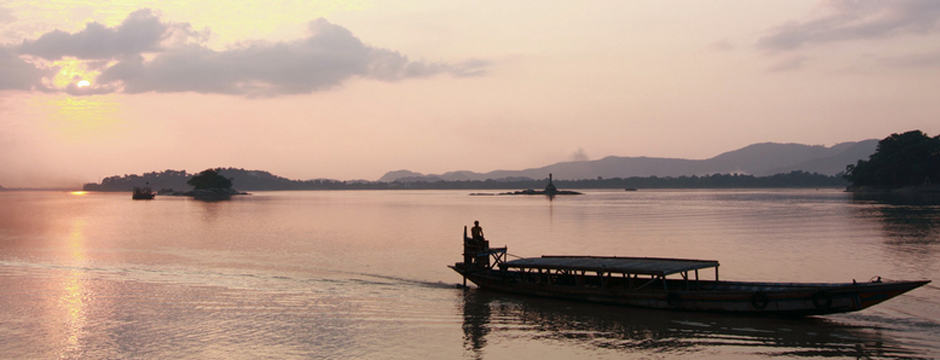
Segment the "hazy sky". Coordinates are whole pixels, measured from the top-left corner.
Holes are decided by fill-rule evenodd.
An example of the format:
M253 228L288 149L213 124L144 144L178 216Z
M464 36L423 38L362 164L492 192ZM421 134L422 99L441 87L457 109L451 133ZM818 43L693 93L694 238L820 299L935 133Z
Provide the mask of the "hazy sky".
M389 170L407 169L424 173L531 168L574 159L596 159L611 155L703 159L757 142L790 142L825 145L876 138L917 128L935 136L940 127L940 1L464 1L138 1L0 0L0 186L76 186L108 176L172 169L194 172L211 167L262 169L293 179L377 179Z

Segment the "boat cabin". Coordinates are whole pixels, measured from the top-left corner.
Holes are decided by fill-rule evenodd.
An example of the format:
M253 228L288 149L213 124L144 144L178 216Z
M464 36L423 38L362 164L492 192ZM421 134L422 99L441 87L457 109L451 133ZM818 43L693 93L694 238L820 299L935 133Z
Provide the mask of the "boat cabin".
M503 262L498 265L500 270L517 272L522 282L541 283L549 285L567 285L581 287L618 288L635 291L651 287L664 290L698 290L701 284L699 270L711 268L715 268L715 281L718 280L719 261L660 258L577 256L545 256L538 258L526 258ZM671 275L680 275L682 279L666 279Z
M491 272L504 278L508 276L522 282L535 284L616 289L635 291L646 289L651 290L701 290L712 287L700 281L700 270L714 268L715 275L710 284L718 284L719 277L718 268L720 262L713 260L703 260L641 257L565 256L543 256L539 258L524 258L507 261L507 247L490 248L489 241L467 237L467 227L464 227L464 262L454 265L464 272Z

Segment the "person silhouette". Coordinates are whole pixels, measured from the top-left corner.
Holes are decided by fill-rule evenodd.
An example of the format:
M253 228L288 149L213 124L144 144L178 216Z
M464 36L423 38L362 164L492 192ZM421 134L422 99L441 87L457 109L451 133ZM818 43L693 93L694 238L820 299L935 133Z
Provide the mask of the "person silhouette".
M479 221L474 221L474 226L471 230L471 235L472 239L477 240L484 240L484 235L482 227L479 225Z

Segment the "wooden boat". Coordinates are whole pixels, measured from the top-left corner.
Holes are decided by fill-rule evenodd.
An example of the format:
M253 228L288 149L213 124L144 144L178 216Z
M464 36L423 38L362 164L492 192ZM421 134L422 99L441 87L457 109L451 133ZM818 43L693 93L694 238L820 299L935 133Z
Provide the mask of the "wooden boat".
M886 281L878 277L864 283L789 283L719 281L718 261L661 258L576 256L547 256L506 261L506 247L490 248L487 241L468 238L464 228L464 261L448 267L463 275L465 287L467 278L481 288L509 293L608 304L663 309L773 315L803 316L850 312L864 309L929 283L929 280L913 281ZM714 269L714 280L700 279L700 270Z
M156 194L152 191L150 187L134 187L133 190L132 199L137 200L153 200Z

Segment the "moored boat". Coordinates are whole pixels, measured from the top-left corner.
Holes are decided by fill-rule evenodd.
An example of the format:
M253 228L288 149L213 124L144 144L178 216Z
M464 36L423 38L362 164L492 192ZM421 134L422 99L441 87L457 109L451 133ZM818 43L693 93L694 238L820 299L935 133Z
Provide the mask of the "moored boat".
M665 258L578 256L546 256L507 261L506 247L490 248L488 241L468 238L464 228L464 261L450 267L467 279L482 288L516 294L609 304L662 309L776 315L806 316L858 311L887 300L926 284L930 280L908 281L887 281L877 277L868 282L828 283L783 283L727 281L719 280L719 262L714 260L671 259ZM713 279L704 279L705 272L710 273L714 271Z
M134 187L133 190L132 199L137 200L153 200L156 194L155 194L150 187Z

